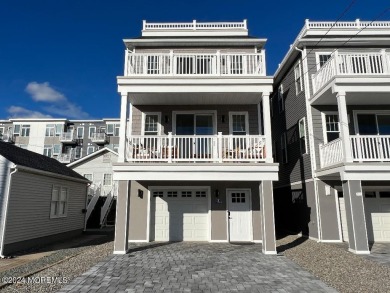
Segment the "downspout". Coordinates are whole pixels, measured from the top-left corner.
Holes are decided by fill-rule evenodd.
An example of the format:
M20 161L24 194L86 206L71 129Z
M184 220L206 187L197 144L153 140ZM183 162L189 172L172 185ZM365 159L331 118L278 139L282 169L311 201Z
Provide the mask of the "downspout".
M318 242L321 242L322 238L321 219L320 214L318 192L317 183L317 179L315 173L315 167L316 163L315 152L314 135L312 129L313 125L311 109L308 101L310 97L309 71L307 61L306 47L302 50L295 46L294 49L301 53L302 61L303 68L304 74L305 98L305 102L307 118L307 124L309 145L310 155L311 165L310 163L313 180L316 205L317 224L318 238Z
M4 206L5 204L4 213L4 219L2 223L1 223L3 227L2 232L1 242L0 247L0 258L6 258L3 253L4 247L5 234L8 210L9 200L10 191L11 187L12 179L12 175L19 171L16 165L9 169L11 170L13 167L14 169L15 170L11 172L9 177L7 190L6 192L5 201Z

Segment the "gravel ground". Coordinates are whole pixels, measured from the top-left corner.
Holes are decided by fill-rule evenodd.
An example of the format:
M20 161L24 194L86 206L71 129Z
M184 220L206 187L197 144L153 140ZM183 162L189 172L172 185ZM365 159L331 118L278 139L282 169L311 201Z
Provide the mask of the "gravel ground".
M330 286L341 292L352 293L365 292L390 292L390 267L385 266L361 256L355 255L336 245L322 243L318 243L312 240L301 238L297 236L286 236L278 241L278 251Z
M91 246L78 248L61 250L49 256L37 261L40 263L29 264L27 268L16 269L3 273L3 275L10 276L12 271L12 276L20 276L22 272L31 271L34 269L62 260L68 257L71 257L60 263L46 269L31 276L35 283L25 284L13 284L2 289L1 292L22 292L26 292L30 293L37 292L55 292L96 264L103 259L112 254L113 248L113 241L105 243ZM49 280L40 278L49 278L53 278ZM56 277L58 281L52 280Z

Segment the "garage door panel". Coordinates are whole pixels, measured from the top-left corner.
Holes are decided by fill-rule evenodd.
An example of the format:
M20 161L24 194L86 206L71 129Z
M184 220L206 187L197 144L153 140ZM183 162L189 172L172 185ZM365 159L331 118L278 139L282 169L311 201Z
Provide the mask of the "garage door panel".
M371 198L365 200L365 205L367 225L367 229L369 241L390 242L390 199L378 198Z
M168 197L167 195L169 191L157 191L163 197L156 197L151 199L151 239L157 241L208 241L208 198L191 196L193 197L181 197L181 190L177 190L178 197Z

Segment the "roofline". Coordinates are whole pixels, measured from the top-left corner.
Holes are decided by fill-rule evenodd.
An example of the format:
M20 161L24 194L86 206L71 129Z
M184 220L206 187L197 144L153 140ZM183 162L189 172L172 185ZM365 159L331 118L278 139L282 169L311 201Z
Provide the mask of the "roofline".
M40 122L47 121L61 121L65 122L69 120L65 118L13 118L4 121L18 122L21 121L31 121L29 122L36 121Z
M80 163L101 153L106 150L109 151L114 154L118 156L120 155L116 152L106 147L105 147L101 149L76 161L71 163L65 166L70 167L72 167Z
M13 163L15 165L10 169L16 169L24 171L41 175L44 175L56 178L65 179L71 181L73 181L83 183L88 183L88 184L92 183L90 180L86 179L77 178L70 176L63 175L46 171L36 169ZM13 161L7 160L11 162Z

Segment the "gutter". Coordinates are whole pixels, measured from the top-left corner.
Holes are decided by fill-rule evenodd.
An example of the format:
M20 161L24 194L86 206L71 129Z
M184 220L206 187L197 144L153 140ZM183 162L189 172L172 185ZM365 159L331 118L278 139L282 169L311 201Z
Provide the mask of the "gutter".
M2 235L0 247L0 258L5 258L4 253L3 255L4 246L5 234L8 210L9 202L9 198L12 180L12 175L18 172L19 171L17 166L15 164L10 170L14 168L14 169L9 175L8 185L6 194L5 198L5 202L4 215L3 214L4 218L2 225L3 227L2 231Z

